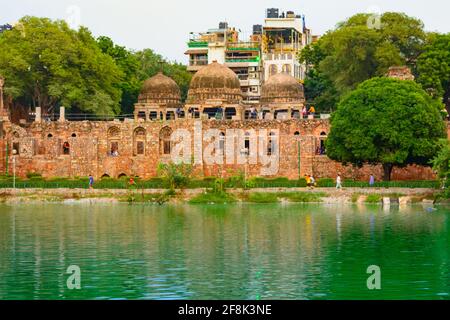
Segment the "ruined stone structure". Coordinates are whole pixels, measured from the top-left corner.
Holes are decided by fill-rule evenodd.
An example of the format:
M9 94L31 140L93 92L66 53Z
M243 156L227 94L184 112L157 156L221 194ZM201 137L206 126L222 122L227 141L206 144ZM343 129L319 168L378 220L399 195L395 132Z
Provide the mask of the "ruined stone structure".
M389 68L387 76L391 78L393 78L403 80L415 80L415 78L413 74L412 73L410 68L406 66L401 66L399 67L393 67Z
M7 120L0 123L0 173L11 172L11 164L14 156L17 174L22 177L31 172L39 173L46 177L84 177L91 174L97 178L105 177L137 176L146 179L156 177L158 163L171 161L177 145L173 138L173 133L181 132L183 138L190 137L190 146L194 154L201 155L195 161L196 174L200 176L228 176L236 174L241 169L248 177L261 175L262 170L267 164L249 159L244 163L225 159L225 151L219 154L223 161L209 163L203 157L213 141L215 148L223 150L234 149L233 158L249 156L249 150L257 150L269 154L275 153L271 139L278 139L279 162L277 171L268 177L284 177L296 179L310 173L319 178L335 178L338 173L349 179L367 179L371 173L381 179L383 173L381 166L360 168L346 167L329 159L324 152L324 142L330 130L328 119L302 119L296 115L305 103L302 85L290 76L284 74L275 76L264 85L262 94L263 99L255 114L254 110L249 110L242 104L239 81L231 70L215 62L194 75L186 106L181 104L180 90L174 81L160 73L145 82L135 108L135 118L111 121L87 121L79 122L65 121L63 108L59 121L42 121L38 107L34 123L16 125ZM433 179L434 175L430 168L410 167L403 169L394 169L393 179L404 180ZM242 128L244 137L230 138L229 133L238 132ZM206 137L205 132L212 128L219 138ZM255 158L261 158L261 154L257 152ZM265 134L266 140L258 139Z

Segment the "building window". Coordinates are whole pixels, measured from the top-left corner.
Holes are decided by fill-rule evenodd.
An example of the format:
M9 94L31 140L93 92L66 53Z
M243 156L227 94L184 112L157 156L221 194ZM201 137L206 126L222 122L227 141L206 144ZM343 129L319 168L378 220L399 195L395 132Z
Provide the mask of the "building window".
M273 65L270 65L269 71L269 75L272 76L277 74L278 72L278 68L276 64L271 64Z
M111 141L110 144L110 155L114 157L120 156L119 155L119 143L116 141Z
M251 154L250 153L250 133L247 132L245 135L244 148L244 153L247 155Z
M144 155L145 153L146 133L145 129L143 128L137 128L134 132L134 155Z
M63 154L65 155L69 155L70 153L70 145L67 141L63 143Z
M320 143L317 150L317 154L320 155L326 155L326 144L327 134L326 132L322 132L320 135Z
M171 153L171 141L172 129L169 127L165 127L161 129L159 137L160 139L160 153L163 155L170 155Z
M222 154L225 149L225 133L221 132L219 138L219 150L221 150Z
M20 153L20 146L19 142L14 142L13 145L13 154L19 155Z
M120 133L120 129L117 127L111 127L108 131L108 144L109 148L108 153L111 156L115 157L119 156L119 149Z
M49 133L47 136L47 138L53 138L53 134Z
M284 73L291 74L292 70L292 66L288 64L284 64L282 68L283 72Z
M138 141L136 147L137 155L144 155L145 153L145 149L144 142L142 141Z

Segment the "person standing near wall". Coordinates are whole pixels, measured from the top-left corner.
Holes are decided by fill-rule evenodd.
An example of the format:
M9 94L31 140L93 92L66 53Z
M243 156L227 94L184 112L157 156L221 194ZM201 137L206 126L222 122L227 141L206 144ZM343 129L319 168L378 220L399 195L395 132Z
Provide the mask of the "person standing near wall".
M342 179L340 175L338 175L336 181L336 189L342 189Z
M310 188L313 189L316 187L316 181L313 175L311 175L310 178L310 186L311 184Z
M369 185L370 187L374 187L375 183L375 178L372 173L370 176L369 183Z
M92 175L89 175L89 189L92 190L93 188L94 183L94 179Z

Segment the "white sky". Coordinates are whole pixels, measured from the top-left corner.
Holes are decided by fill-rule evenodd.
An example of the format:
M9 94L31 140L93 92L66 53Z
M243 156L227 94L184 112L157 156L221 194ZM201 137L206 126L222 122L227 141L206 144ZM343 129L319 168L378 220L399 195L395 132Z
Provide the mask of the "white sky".
M132 49L150 48L171 60L175 60L185 63L187 59L185 57L186 43L189 38L189 31L198 32L217 27L220 21L225 21L241 30L251 32L253 24L263 24L266 8L279 8L283 11L291 10L306 15L307 24L314 34L321 34L335 26L337 22L342 21L356 13L367 12L401 11L423 20L428 31L450 32L450 20L448 16L450 9L450 2L443 0L331 0L226 0L91 0L0 0L0 24L13 23L25 15L43 16L53 18L65 19L72 24L80 24L89 28L95 36L104 35L111 37L115 42Z

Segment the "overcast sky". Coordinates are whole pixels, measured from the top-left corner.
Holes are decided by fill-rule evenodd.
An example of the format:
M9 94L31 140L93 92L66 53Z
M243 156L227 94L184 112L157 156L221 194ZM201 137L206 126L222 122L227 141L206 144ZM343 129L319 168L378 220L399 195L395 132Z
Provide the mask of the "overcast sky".
M253 24L263 24L265 9L273 7L286 11L290 10L306 15L307 24L314 34L321 34L335 26L337 22L344 20L355 13L368 12L401 11L421 19L429 31L450 32L450 21L448 17L450 10L450 2L443 0L313 0L305 1L277 0L121 0L0 0L0 24L13 23L25 15L42 16L67 20L72 25L80 24L89 28L95 36L102 35L109 36L117 43L133 49L151 48L171 60L186 62L184 54L190 31L197 32L216 27L219 21L225 21L241 30L250 32Z

